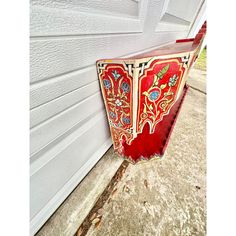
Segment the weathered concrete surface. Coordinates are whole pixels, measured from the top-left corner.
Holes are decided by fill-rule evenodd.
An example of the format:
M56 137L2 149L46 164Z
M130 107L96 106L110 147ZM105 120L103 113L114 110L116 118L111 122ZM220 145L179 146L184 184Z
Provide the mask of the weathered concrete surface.
M163 160L153 160L148 162L135 165L129 165L123 177L117 186L117 190L110 200L107 201L103 207L101 222L98 226L92 225L87 233L88 236L146 236L150 235L161 236L195 236L206 235L206 147L205 143L206 109L206 95L196 90L201 90L205 87L200 87L205 80L198 81L194 84L192 79L191 84L195 89L190 88L182 108Z
M39 236L71 236L75 234L77 230L96 202L122 163L122 159L117 159L112 149L109 150L84 179L75 189L65 201L57 210L36 235Z
M205 93L207 92L206 87L206 71L196 69L192 68L194 69L191 69L189 74L188 83L190 86L195 88Z

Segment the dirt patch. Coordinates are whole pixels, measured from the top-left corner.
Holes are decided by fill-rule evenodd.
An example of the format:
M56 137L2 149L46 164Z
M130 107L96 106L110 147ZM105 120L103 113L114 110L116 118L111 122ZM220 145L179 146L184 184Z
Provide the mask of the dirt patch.
M130 163L128 161L124 161L119 168L116 173L111 180L111 181L102 194L97 201L95 205L90 212L83 222L80 226L75 235L76 236L85 236L92 225L95 225L96 228L99 228L103 213L103 206L107 200L108 202L110 198L110 197L114 196L117 191L117 187L116 189L117 184L121 179L127 168Z

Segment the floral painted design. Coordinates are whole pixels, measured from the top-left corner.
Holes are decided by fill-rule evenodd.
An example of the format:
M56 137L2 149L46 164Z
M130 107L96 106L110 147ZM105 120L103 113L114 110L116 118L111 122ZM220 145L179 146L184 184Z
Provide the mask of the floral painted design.
M130 89L130 87L128 83L124 82L123 82L121 86L122 90L126 93L129 93Z
M156 101L159 97L160 96L160 92L158 88L153 88L155 89L154 91L152 87L147 93L147 91L143 92L144 97L145 96L152 102Z
M113 73L112 74L116 82L120 77L121 75L115 70L111 72Z
M111 84L109 80L105 79L103 80L103 84L105 88L106 89L110 89L111 88Z
M111 130L112 136L113 141L116 148L120 145L120 139L122 139L120 134L124 135L128 139L132 139L133 127L132 129L133 124L132 109L133 109L132 102L132 78L131 76L123 65L116 65L117 67L115 69L113 64L108 64L103 71L99 76L102 87L103 98L104 98L107 111L108 119Z
M149 99L153 101L155 101L159 96L159 92L157 91L152 91L149 95Z
M122 119L125 124L130 124L130 118L128 117L123 117L123 119Z
M142 108L142 112L140 115L139 128L140 130L142 126L146 119L150 120L152 124L152 129L155 127L155 123L160 119L164 112L166 112L168 108L173 100L173 95L174 93L172 91L173 85L174 87L176 83L178 78L176 74L174 74L170 79L169 75L171 72L169 71L170 65L169 63L159 69L158 73L154 73L151 86L146 88L145 89L142 93L145 97L143 101Z
M109 113L111 118L114 119L116 118L116 114L114 112L110 111Z
M176 74L174 76L169 79L168 85L171 87L175 86L176 83L178 78Z

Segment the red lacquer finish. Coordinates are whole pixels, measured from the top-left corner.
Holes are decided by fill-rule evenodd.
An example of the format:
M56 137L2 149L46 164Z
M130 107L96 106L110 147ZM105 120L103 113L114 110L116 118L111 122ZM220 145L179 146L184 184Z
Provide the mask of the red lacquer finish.
M113 142L114 149L123 157L134 163L141 160L148 160L156 156L161 157L163 155L178 115L182 103L187 90L185 84L189 69L197 57L206 32L206 25L205 23L194 39L183 39L177 40L175 44L169 45L150 52L139 55L133 58L123 59L98 60L97 64L98 74L100 82Z
M123 152L119 153L122 156L129 157L134 163L141 159L146 160L157 155L161 157L164 153L168 143L171 133L173 129L179 113L182 104L184 99L187 92L188 87L185 87L181 96L175 103L167 116L163 117L162 121L157 124L153 133L151 133L149 128L148 123L145 124L142 131L129 146L123 139ZM140 157L140 153L143 155Z

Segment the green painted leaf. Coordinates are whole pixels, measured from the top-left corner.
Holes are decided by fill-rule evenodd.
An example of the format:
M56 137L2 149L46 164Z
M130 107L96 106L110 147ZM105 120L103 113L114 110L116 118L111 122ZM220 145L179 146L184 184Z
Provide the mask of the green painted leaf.
M170 65L168 63L166 66L162 68L160 72L157 74L158 78L162 79L162 78L164 75L168 70Z

